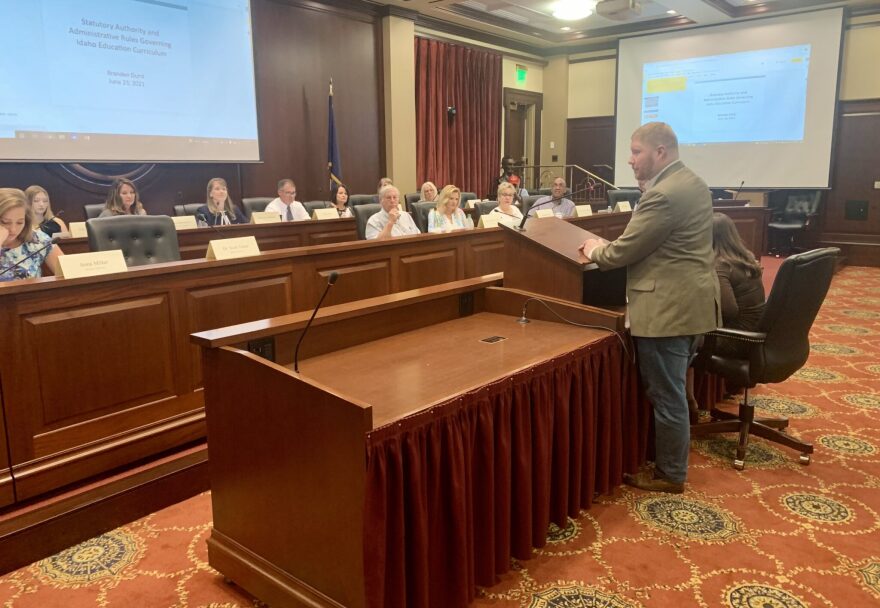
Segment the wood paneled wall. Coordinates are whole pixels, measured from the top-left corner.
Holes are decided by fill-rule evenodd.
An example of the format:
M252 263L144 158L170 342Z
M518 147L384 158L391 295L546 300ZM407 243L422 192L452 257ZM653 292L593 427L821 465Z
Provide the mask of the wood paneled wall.
M326 199L330 187L327 177L327 115L329 79L334 79L334 106L344 180L354 192L373 192L384 170L381 122L381 34L379 13L366 3L361 11L304 0L252 0L256 84L262 164L159 164L136 182L148 212L172 214L173 204L204 201L206 181L217 176L225 178L237 203L242 197L274 195L278 178L291 177L297 182L298 200ZM82 204L103 202L107 187L82 180L58 163L0 163L0 186L23 188L36 183L48 189L55 211L64 210L63 218L69 221L83 220ZM117 174L135 166L88 165L97 171ZM237 86L236 74L225 74L229 87Z
M612 183L614 179L614 170L607 167L614 167L615 160L614 156L616 119L612 116L576 118L567 120L567 136L566 163L575 164L587 170Z

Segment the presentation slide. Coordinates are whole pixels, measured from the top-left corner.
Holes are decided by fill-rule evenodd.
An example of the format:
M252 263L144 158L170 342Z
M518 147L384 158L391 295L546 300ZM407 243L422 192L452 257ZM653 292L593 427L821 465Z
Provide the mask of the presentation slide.
M631 133L640 125L654 120L671 124L679 139L681 158L715 188L734 188L744 181L747 188L823 188L829 186L831 146L835 114L843 12L839 9L794 15L622 40L618 57L617 120L615 175L617 185L632 186L636 184L628 163Z
M34 0L33 2L0 2L0 19L13 34L0 40L0 145L0 157L7 160L132 161L257 161L259 154L249 0L84 0Z

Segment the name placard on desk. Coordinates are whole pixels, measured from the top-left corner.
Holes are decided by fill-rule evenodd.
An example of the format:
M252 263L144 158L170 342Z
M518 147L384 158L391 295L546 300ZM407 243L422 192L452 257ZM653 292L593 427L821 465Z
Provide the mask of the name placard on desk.
M593 215L593 211L591 206L588 204L586 205L579 205L575 206L575 217L582 217L589 216Z
M553 209L540 209L535 211L535 216L539 218L543 218L554 217Z
M172 216L171 218L173 222L176 229L177 230L194 229L198 228L195 216L187 215L185 216Z
M106 251L64 255L57 257L62 278L73 278L90 277L127 271L127 266L121 250L110 250Z
M276 223L282 221L280 214L273 212L264 212L266 211L258 212L256 211L251 214L251 223L256 224L263 224Z
M497 214L485 214L480 216L478 227L481 228L491 228L498 227L500 219L500 215L496 213Z
M616 214L616 212L629 212L633 210L629 201L618 201L615 205L613 210Z
M69 232L72 238L87 238L87 231L85 222L72 222L68 224Z
M259 255L260 251L255 237L252 236L234 238L210 240L206 255L206 259L211 260L224 260L255 256Z
M340 218L337 209L333 208L317 208L313 210L312 219L317 220L336 219Z

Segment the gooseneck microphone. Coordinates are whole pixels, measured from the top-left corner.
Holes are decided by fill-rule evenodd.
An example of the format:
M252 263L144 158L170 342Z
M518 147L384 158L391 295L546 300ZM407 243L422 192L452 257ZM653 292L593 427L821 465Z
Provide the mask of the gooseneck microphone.
M294 359L294 371L298 373L298 355L301 344L328 292L330 288L337 280L339 275L337 271L331 271L329 275L327 284L317 304L313 310L312 314L301 334L295 348Z
M593 187L585 187L585 188L565 194L559 197L551 197L550 199L534 205L529 208L527 212L523 214L522 220L517 229L521 231L524 230L524 226L527 220L530 216L531 211L540 207L542 207L548 204L560 201L572 196L585 193L593 190Z
M732 200L737 200L738 196L740 193L744 185L744 180L742 180L741 183L737 189L735 194Z
M217 228L215 224L208 223L207 215L199 213L196 217L201 220L206 226L211 228L215 232L222 235L221 231Z

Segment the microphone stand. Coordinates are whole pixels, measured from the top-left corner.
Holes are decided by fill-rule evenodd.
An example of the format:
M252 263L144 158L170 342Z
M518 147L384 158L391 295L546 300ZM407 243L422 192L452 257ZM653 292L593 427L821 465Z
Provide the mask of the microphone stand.
M305 327L301 333L295 348L294 359L294 371L298 373L298 355L301 343L312 323L331 286L335 283L338 278L338 271L331 271L329 275L327 284L315 308L314 308L311 316Z
M569 196L573 196L594 190L592 187L585 187L580 190L571 192L558 197L553 197L545 201L536 204L529 208L528 212L524 214L521 222L516 229L520 231L525 231L524 226L532 210L542 207L548 204L560 201L565 199Z

